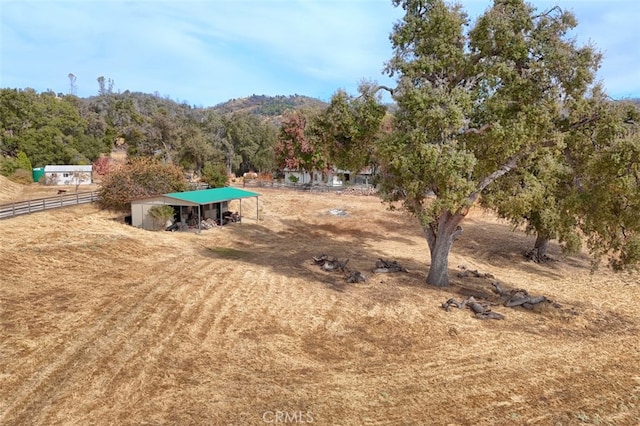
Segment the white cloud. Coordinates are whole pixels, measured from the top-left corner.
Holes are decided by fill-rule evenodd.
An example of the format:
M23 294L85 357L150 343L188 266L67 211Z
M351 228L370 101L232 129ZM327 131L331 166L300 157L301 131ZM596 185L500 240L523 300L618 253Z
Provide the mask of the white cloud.
M361 78L389 82L380 72L392 53L388 37L393 25L402 15L402 10L393 8L390 0L269 0L121 1L117 0L81 1L14 1L0 0L1 56L0 87L32 87L38 90L52 89L63 92L68 90L67 73L72 72L77 76L78 94L85 97L97 93L96 78L101 75L114 80L116 89L159 93L196 104L209 105L252 94L303 94L327 99L338 87L354 93ZM606 55L600 75L611 93L640 96L640 45L634 28L640 19L639 2L608 2L602 1L565 1L562 6L575 11L580 21L577 32L581 41L592 40ZM482 12L491 1L464 1L472 18ZM539 8L548 8L553 2L535 1Z

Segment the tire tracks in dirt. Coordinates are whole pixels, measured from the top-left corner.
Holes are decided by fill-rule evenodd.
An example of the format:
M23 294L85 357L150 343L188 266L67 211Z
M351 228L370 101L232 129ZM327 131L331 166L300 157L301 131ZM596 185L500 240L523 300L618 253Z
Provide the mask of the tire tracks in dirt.
M90 374L85 370L79 370L76 366L81 365L86 367L95 364L102 355L106 348L110 347L118 337L113 331L118 323L122 323L124 318L128 318L132 321L132 316L140 314L146 304L153 300L158 300L161 289L150 283L144 286L149 290L139 304L127 314L128 305L116 305L103 314L90 327L82 329L82 334L76 335L64 340L65 344L59 344L53 347L46 347L39 351L47 356L37 365L24 367L35 372L14 394L4 414L0 416L0 423L11 419L17 424L23 423L28 419L32 421L37 419L46 411L51 408L50 400L61 391L62 383L77 382L77 376ZM38 399L33 399L33 395L37 395ZM11 417L14 412L16 417Z
M164 270L160 269L157 274L146 279L143 287L137 287L134 296L128 301L105 302L101 308L112 305L92 326L83 330L82 334L63 340L67 343L46 346L38 352L46 354L38 365L18 366L13 370L28 369L36 372L15 392L0 416L0 423L11 422L18 424L28 421L45 421L55 402L76 392L81 394L92 393L99 397L111 394L117 378L126 364L144 352L157 356L173 338L178 323L177 319L183 315L188 306L179 307L179 301L168 300L176 293L171 281L163 277L175 275L175 267ZM163 338L159 341L154 332L163 332ZM173 265L181 265L180 259L176 259ZM198 290L193 285L190 293ZM173 326L165 326L173 322ZM89 410L93 407L83 407Z

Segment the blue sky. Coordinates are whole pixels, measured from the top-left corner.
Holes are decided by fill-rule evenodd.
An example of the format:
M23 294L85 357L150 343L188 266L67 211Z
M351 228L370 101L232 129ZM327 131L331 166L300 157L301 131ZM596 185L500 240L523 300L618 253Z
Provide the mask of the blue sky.
M76 76L77 95L84 97L98 94L98 76L113 79L115 92L127 90L158 94L196 106L212 106L228 100L253 95L305 95L327 100L339 88L354 94L361 79L374 80L386 84L392 83L381 71L392 54L388 37L394 23L401 18L403 10L394 8L390 0L142 0L129 1L108 0L0 0L0 88L30 88L66 93L70 91L69 72ZM576 36L581 44L592 42L605 56L598 76L612 98L640 97L640 0L584 0L579 1L530 1L541 11L558 3L563 9L574 11L579 21ZM491 4L490 0L461 0L471 18L476 17Z

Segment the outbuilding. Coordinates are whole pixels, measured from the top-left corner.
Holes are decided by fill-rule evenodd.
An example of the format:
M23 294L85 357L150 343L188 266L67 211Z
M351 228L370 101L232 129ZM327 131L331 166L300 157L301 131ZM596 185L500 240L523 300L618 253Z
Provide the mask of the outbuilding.
M148 230L157 229L157 225L149 214L149 209L158 205L168 205L173 207L175 212L174 220L183 228L191 226L201 230L201 222L209 219L222 223L224 215L228 210L228 202L234 200L239 200L239 216L242 217L242 199L256 197L256 220L258 216L258 200L259 194L241 189L229 187L200 190L170 193L138 199L131 202L131 225Z
M43 175L45 184L50 185L87 185L93 183L93 167L90 165L48 165L44 167ZM41 176L38 176L38 181Z

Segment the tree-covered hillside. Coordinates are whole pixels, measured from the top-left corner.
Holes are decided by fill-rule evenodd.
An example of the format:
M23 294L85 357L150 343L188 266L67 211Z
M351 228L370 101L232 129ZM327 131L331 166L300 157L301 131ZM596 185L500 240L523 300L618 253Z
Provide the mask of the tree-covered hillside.
M233 99L215 106L213 109L223 114L246 113L266 118L270 121L279 123L281 118L287 110L312 109L321 109L327 107L326 103L318 99L300 95L280 96L275 96L255 95L249 97L237 99Z
M280 118L287 109L320 108L324 105L323 101L303 96L254 96L234 100L209 108L198 108L155 95L128 91L118 94L105 87L99 95L86 98L48 92L39 93L31 89L0 89L0 173L10 177L19 170L51 164L90 164L115 149L125 149L130 156L159 157L168 162L199 171L208 163L224 165L229 172L239 174L249 171L270 171L277 167L273 154Z

